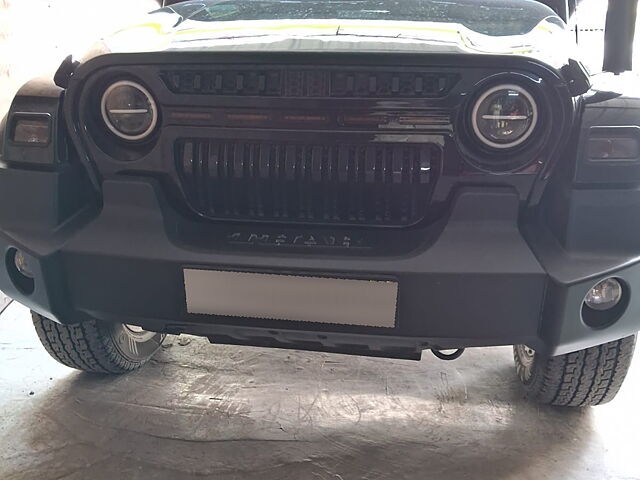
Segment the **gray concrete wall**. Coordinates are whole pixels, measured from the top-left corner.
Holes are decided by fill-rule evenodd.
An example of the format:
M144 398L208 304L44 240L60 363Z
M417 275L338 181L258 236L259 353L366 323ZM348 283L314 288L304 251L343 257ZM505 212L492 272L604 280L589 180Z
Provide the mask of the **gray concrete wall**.
M31 78L42 75L52 75L65 57L70 54L80 56L92 43L103 35L131 22L148 11L157 8L158 4L153 0L0 0L0 118L5 115L18 88ZM10 300L0 291L0 313L6 306Z
M55 71L62 60L69 54L81 55L92 43L103 35L131 22L148 11L157 8L158 4L153 0L0 0L0 114L4 116L17 89L26 81L33 77Z

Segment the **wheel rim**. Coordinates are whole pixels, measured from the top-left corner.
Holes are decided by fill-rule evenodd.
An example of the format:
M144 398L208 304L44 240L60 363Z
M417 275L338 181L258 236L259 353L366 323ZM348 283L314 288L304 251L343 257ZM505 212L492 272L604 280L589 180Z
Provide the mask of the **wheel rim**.
M533 375L536 356L535 350L525 345L516 345L515 350L520 364L518 370L518 372L521 378L525 383L529 381Z
M142 327L134 325L128 324L123 324L125 332L131 337L135 339L136 341L141 342L147 341L151 339L157 333L153 332L144 330Z

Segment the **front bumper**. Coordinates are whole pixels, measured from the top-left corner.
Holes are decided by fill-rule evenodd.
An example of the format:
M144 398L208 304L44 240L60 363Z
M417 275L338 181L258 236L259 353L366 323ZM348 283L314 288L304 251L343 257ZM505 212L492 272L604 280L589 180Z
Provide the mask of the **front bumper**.
M204 335L219 343L280 347L418 359L423 349L522 344L550 354L561 354L631 335L640 329L640 301L633 294L622 317L607 328L593 329L582 323L580 311L585 293L600 279L615 275L629 285L640 285L640 264L630 257L574 257L563 251L543 227L519 224L519 197L511 188L469 187L458 190L447 219L423 230L370 232L386 246L382 255L375 248L335 249L320 247L231 241L258 227L199 224L174 211L156 180L130 178L104 182L102 208L84 208L53 230L40 220L37 228L4 206L2 215L5 232L0 238L0 247L5 254L16 247L27 254L34 270L34 290L28 295L16 287L9 274L10 261L0 271L0 289L37 312L63 323L74 323L91 318L140 325L149 330ZM395 329L193 314L187 313L183 269L194 268L349 278L393 278L399 285ZM35 194L28 217L46 216L55 193L45 188L46 195ZM33 176L33 172L6 169L0 177L0 189L21 184L16 176ZM39 172L43 186L61 184L58 172ZM262 231L242 238L264 238Z

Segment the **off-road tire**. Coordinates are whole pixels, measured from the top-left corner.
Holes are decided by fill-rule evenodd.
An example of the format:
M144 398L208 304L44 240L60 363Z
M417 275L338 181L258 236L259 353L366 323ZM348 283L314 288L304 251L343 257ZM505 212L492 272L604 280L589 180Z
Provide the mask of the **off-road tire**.
M568 354L552 357L545 357L522 345L514 345L514 357L517 373L524 386L528 398L544 404L559 406L576 407L594 406L609 402L616 396L624 380L632 360L636 335L614 341Z
M122 324L102 322L91 320L76 324L63 325L50 320L32 311L32 318L36 331L41 342L49 354L59 362L69 367L93 373L118 374L129 372L138 368L145 364L159 348L164 338L164 334L143 331L135 332L129 327Z

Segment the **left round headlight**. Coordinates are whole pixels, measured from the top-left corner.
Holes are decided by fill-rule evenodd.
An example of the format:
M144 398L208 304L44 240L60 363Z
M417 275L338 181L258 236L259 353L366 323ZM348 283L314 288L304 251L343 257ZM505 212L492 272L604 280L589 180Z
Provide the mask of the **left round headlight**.
M131 141L141 140L149 136L153 131L157 123L158 113L156 104L151 94L142 86L135 82L127 80L121 80L112 84L104 91L101 102L102 119L109 130L119 137Z
M505 84L490 88L479 96L472 110L472 126L476 137L485 145L495 149L506 149L513 148L522 144L533 134L538 120L538 108L534 98L526 89L514 84Z

